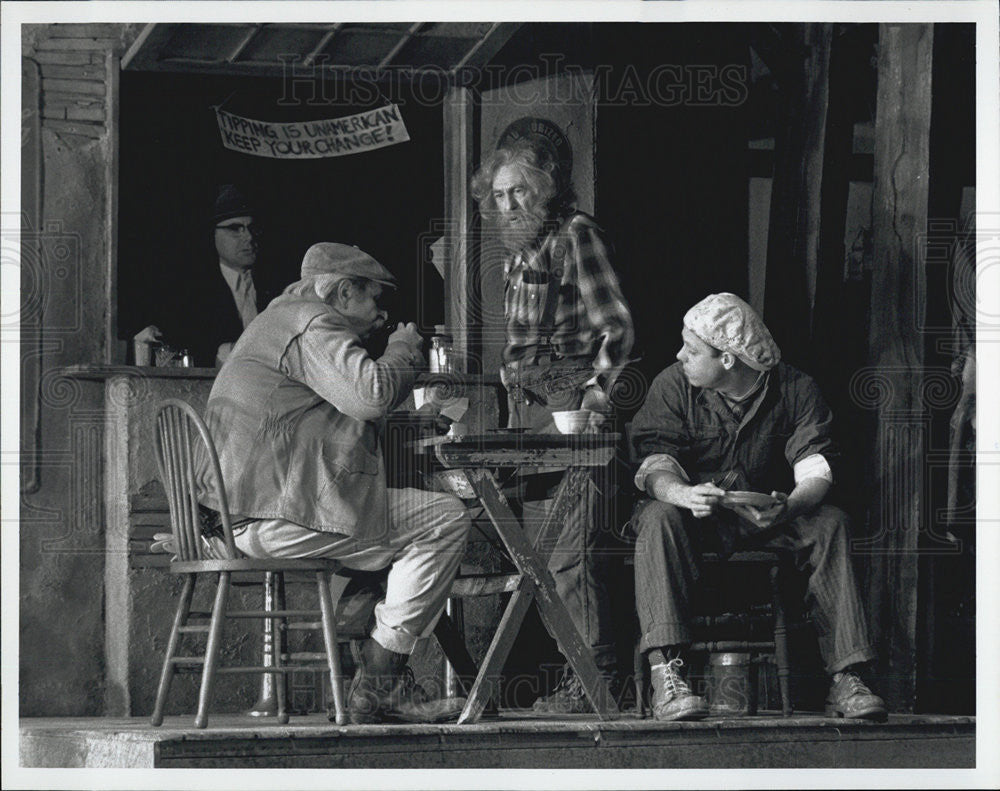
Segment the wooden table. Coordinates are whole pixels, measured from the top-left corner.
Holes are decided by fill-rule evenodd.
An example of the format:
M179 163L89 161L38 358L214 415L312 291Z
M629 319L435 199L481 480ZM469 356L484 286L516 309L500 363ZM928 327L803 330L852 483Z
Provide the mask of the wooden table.
M433 451L444 468L464 470L469 483L519 572L512 595L470 690L459 723L476 723L496 689L499 677L530 604L536 602L542 621L582 683L586 696L602 721L619 717L617 706L595 664L590 648L584 643L555 587L555 582L546 565L573 503L584 493L592 468L605 466L612 460L619 434L554 435L502 431L456 439L441 437L419 441L418 446ZM499 467L565 469L554 502L533 543L528 538L521 523L511 509L493 470ZM451 660L458 653L458 662L467 668L470 660L463 646L450 650L443 639L442 646Z

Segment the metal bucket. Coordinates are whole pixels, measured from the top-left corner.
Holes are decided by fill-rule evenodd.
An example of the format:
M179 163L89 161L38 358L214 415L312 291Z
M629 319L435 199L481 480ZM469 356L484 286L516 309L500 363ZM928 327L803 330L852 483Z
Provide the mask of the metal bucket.
M715 653L710 655L709 663L710 667L708 693L711 714L721 716L740 716L756 714L756 700L757 668L747 653Z

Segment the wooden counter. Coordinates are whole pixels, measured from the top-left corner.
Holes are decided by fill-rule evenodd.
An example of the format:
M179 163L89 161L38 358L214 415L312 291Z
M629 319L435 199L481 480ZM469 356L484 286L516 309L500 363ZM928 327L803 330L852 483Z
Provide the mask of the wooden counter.
M65 366L60 372L63 377L91 381L105 381L116 376L142 377L160 379L197 380L206 380L213 381L218 372L219 368L191 367L160 367L120 366L85 364ZM455 373L435 373L423 372L417 375L416 386L442 385L463 386L479 386L493 388L503 388L497 376L484 376L477 374Z
M167 505L157 473L152 434L153 416L161 400L179 397L203 411L217 371L213 368L165 368L125 366L77 365L62 369L63 377L104 383L103 481L106 555L104 585L106 682L108 715L147 716L152 710L160 665L172 618L172 612L179 587L173 575L165 573L168 556L148 551L154 532L170 531ZM251 660L254 641L247 635L227 635L228 659ZM217 695L222 709L238 710L247 692L228 679ZM183 678L176 685L177 704L185 710L195 710L195 685Z

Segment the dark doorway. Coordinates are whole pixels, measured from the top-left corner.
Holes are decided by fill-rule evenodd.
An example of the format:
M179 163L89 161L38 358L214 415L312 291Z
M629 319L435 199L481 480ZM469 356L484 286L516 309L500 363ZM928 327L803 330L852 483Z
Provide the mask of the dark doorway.
M119 248L118 303L120 335L126 339L167 312L183 312L192 267L215 265L207 221L218 184L239 183L257 205L265 230L258 264L280 288L296 279L304 250L317 241L337 241L357 245L391 268L401 285L390 307L390 319L417 320L426 330L443 321L443 283L429 261L429 243L443 211L442 121L440 104L416 99L406 86L393 84L392 99L398 104L410 137L409 142L355 155L299 161L265 159L224 149L212 108L218 105L235 114L258 120L280 122L337 118L385 105L388 100L372 89L364 96L327 85L318 94L323 101L290 101L282 79L126 72L121 77Z
M746 105L750 88L748 28L734 25L627 25L603 26L599 40L608 58L597 63L615 63L600 79L597 113L596 208L598 219L614 238L622 284L636 323L635 382L630 381L624 411L634 412L653 377L676 359L684 311L710 292L731 291L747 297L748 130Z

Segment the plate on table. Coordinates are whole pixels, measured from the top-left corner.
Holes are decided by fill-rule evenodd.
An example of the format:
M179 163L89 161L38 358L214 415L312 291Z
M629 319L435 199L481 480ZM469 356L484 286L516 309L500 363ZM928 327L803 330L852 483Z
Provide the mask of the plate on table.
M723 497L721 502L725 505L736 505L751 506L757 508L766 508L771 506L778 502L773 496L759 492L749 491L728 491Z

